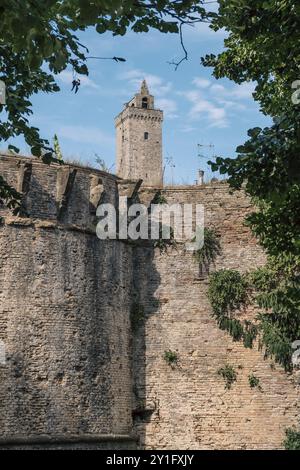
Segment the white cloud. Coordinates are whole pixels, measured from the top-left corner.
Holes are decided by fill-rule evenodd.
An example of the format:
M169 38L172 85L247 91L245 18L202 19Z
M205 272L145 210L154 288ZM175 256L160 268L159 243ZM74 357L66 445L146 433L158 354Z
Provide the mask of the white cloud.
M141 83L144 79L146 80L149 88L150 93L156 96L163 96L170 92L172 88L171 82L166 81L162 78L156 75L146 73L138 69L133 69L119 75L119 80L127 80L129 83L133 92L137 92L139 90Z
M204 99L199 91L193 90L181 93L192 105L188 115L191 120L195 120L202 119L207 120L208 125L211 127L216 127L221 128L228 127L226 112L225 108L217 105L213 103L213 101L206 99Z
M255 84L253 83L244 83L240 85L236 85L236 86L232 92L232 96L238 98L244 99L244 98L248 99L249 98L253 98L252 95L255 89Z
M97 89L101 88L96 83L87 76L83 75L78 76L78 77L81 83L81 85L79 86L90 88ZM58 75L58 78L62 83L72 85L73 77L73 75L71 71L67 71L65 70Z
M184 125L186 126L182 126L184 127L180 129L180 132L187 133L193 132L194 131L198 129L195 127Z
M209 127L213 127L224 128L229 126L229 118L234 114L232 113L246 109L245 101L251 101L253 92L255 87L254 83L245 83L241 85L227 86L217 83L211 83L208 79L200 77L196 77L191 81L195 88L182 92L177 93L185 98L192 104L188 113L188 117L191 121L200 120L206 120Z
M192 40L199 41L199 36L203 37L206 42L213 41L220 41L221 46L224 38L228 37L228 32L223 28L216 31L212 30L209 26L209 23L204 22L200 22L193 25L190 25L184 29L184 35L190 40L188 41Z
M68 126L62 126L58 131L58 135L65 138L75 142L92 144L105 145L114 145L114 140L113 136L105 133L98 128L94 127L86 127L78 125L70 125Z
M242 110L246 109L246 106L243 104L236 101L226 99L222 98L216 98L217 103L220 105L224 106L225 108L229 108L237 110Z
M217 84L213 84L210 89L211 92L221 94L226 94L226 89L223 85Z
M197 88L207 88L209 87L211 83L210 80L203 78L199 77L195 77L192 82Z
M240 85L235 85L234 87L229 89L224 87L224 86L219 84L215 84L210 87L210 91L216 95L214 96L219 96L228 97L239 100L242 99L251 99L255 88L255 84L253 83L244 83Z
M170 119L174 119L178 117L176 113L177 109L177 104L174 100L166 98L160 98L156 100L156 107L163 110L165 116Z

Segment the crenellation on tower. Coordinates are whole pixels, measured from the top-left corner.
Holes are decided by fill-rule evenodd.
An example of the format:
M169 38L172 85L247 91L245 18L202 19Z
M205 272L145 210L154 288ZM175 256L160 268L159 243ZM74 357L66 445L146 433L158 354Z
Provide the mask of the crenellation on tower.
M141 85L140 91L126 104L122 112L115 118L116 138L116 145L117 175L125 179L142 179L144 186L150 186L161 187L163 184L162 159L162 133L163 111L154 108L154 96L150 94L146 81L144 80Z

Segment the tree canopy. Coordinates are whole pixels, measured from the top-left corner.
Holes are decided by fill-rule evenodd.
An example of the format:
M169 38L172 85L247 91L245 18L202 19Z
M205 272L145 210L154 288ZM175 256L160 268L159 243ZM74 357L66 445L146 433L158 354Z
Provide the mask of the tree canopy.
M60 91L54 76L71 66L76 74L89 75L88 66L89 50L78 40L78 32L84 31L89 27L94 27L99 34L110 32L114 35L124 35L130 30L137 33L147 32L151 27L165 33L180 33L182 25L206 20L206 13L202 1L188 0L177 0L173 1L159 0L148 1L140 0L0 0L0 79L6 84L6 105L0 105L0 141L7 141L16 136L23 135L33 155L42 157L45 162L50 162L53 158L53 150L47 140L40 136L38 129L29 123L29 118L32 113L30 98L33 94L41 92L50 93ZM0 199L6 199L10 194L12 204L16 194L0 182ZM9 145L9 150L18 151L13 145ZM114 57L117 62L122 58Z

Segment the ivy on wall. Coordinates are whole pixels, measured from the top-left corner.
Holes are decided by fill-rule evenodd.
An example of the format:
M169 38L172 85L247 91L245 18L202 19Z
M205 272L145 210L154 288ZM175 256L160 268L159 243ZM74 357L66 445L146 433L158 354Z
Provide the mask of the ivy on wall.
M300 303L298 297L298 291L300 287L300 258L294 261L294 265L291 269L291 259L288 265L283 257L287 256L282 253L282 257L269 257L267 265L248 274L241 274L237 271L231 270L220 270L210 275L208 296L213 310L213 315L216 319L220 328L228 331L234 340L242 340L246 347L252 347L257 336L259 348L264 351L265 357L271 357L288 371L292 370L292 343L295 339L300 338ZM240 310L245 307L250 302L259 311L254 321L240 321L239 316Z
M209 268L210 264L216 260L217 256L221 254L221 248L219 236L216 232L214 228L209 228L205 227L204 230L203 246L199 249L194 252L194 256L196 260L199 264L199 273L202 277L204 274L209 272ZM195 238L192 240L195 241Z
M257 335L257 328L255 324L247 320L242 321L237 318L236 312L243 308L247 304L249 295L248 293L249 285L247 278L237 271L223 269L210 274L208 296L212 306L213 314L217 321L218 325L222 330L226 330L232 337L236 341L242 340L246 348L251 348Z
M167 251L168 247L176 247L176 241L174 235L174 231L172 227L168 226L164 226L160 225L159 232L159 238L153 241L153 247L159 249L161 254Z
M209 264L215 261L216 257L221 254L221 247L219 237L215 230L216 229L204 227L204 238L203 245L200 249L195 251L194 255L197 261L201 264Z

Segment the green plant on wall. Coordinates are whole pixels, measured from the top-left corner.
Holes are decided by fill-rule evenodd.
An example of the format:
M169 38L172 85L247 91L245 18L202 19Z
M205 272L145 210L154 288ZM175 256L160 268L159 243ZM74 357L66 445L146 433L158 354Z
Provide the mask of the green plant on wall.
M154 204L158 204L163 205L168 203L168 202L165 195L160 191L158 191L155 195L151 203Z
M53 146L55 155L58 160L63 160L63 158L61 150L60 145L57 134L55 134L53 140Z
M300 432L299 432L294 429L290 428L286 430L286 438L283 443L286 450L300 450Z
M214 315L218 318L224 315L228 315L233 311L242 307L247 302L247 282L244 276L237 271L226 269L222 269L211 274L210 278L208 296L211 303Z
M176 241L174 237L174 231L172 227L166 226L161 226L159 230L159 238L153 241L153 244L154 248L159 248L160 252L162 253L167 251L168 247L175 247L176 245Z
M226 330L232 337L236 341L242 340L246 348L251 348L257 335L257 326L248 320L241 321L233 314L247 304L248 298L248 294L247 290L248 284L247 277L236 271L223 269L210 274L209 283L208 297L212 306L213 314L217 321L218 325L222 330Z
M261 392L262 390L262 388L260 384L260 379L254 375L252 374L251 373L248 377L248 380L250 388L258 388Z
M292 354L292 342L300 337L300 303L298 299L300 264L300 258L292 268L287 267L284 253L280 263L278 258L270 257L265 266L245 275L233 270L220 270L210 275L208 296L213 310L213 315L216 319L220 328L228 331L235 341L242 340L246 347L252 347L254 341L257 337L259 348L264 351L265 358L271 357L284 367L286 371L291 371L293 367L291 360ZM239 310L250 302L258 311L255 321L240 321L238 317Z
M204 230L204 236L203 245L200 249L195 251L194 255L196 259L200 265L208 265L213 262L214 262L216 258L221 252L220 237L213 228L209 228L205 227Z
M224 379L225 383L225 389L231 389L232 385L237 379L237 374L232 365L227 364L223 367L218 369L217 373Z
M178 362L178 355L176 352L169 349L169 350L164 351L163 359L164 357L164 359L167 363L169 365L172 367L176 366Z

